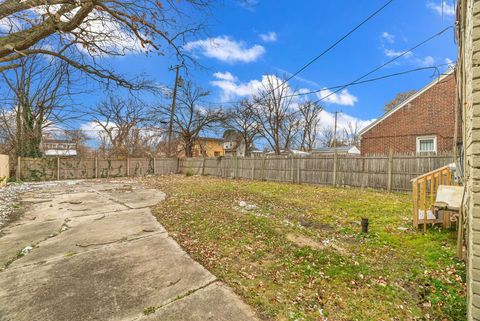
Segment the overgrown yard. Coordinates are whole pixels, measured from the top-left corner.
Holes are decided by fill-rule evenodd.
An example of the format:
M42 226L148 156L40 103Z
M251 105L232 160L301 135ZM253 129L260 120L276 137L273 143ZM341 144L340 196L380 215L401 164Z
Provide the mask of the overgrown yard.
M411 195L355 189L232 180L204 177L177 176L145 178L145 183L156 187L167 193L167 199L155 209L156 216L169 232L192 256L229 285L266 320L369 320L464 320L466 311L465 269L463 263L455 259L455 232L430 229L426 235L410 228L411 210ZM362 235L359 222L362 216L370 219L370 233Z

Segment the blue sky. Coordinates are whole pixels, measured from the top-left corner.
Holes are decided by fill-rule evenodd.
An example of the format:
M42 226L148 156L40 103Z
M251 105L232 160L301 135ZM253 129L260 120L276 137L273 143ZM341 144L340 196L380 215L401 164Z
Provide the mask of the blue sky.
M207 30L190 41L184 48L204 67L191 68L188 78L212 92L209 101L213 103L236 100L253 93L264 75L276 74L281 76L296 71L386 2L386 0L330 1L307 0L299 1L250 0L251 5L245 6L234 0L225 0L223 4L215 6L209 15ZM444 1L443 10L439 0L396 0L377 16L302 73L290 81L289 85L296 90L314 90L350 82L401 52L413 46L443 29L454 24L453 1ZM332 123L332 111L342 111L342 121L357 120L363 125L382 114L384 104L400 92L420 88L432 81L433 71L421 71L415 73L349 88L347 92L340 93L323 102L325 109L323 121L326 126ZM403 71L419 67L441 65L442 72L447 68L445 64L456 60L456 48L453 28L449 31L375 74L372 77ZM176 63L172 56L145 56L141 54L132 54L126 57L110 59L110 64L121 73L128 75L144 73L159 83L169 85L173 83L174 74L168 67ZM87 108L103 97L104 92L100 91L90 97L84 102Z

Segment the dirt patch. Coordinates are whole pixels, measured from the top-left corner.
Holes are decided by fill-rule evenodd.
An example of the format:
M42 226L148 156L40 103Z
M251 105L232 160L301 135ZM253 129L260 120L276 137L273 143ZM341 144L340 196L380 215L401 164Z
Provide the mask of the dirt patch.
M303 247L307 246L316 249L325 249L325 247L323 244L305 236L291 233L288 233L286 236L289 241L297 245L298 246Z
M332 232L336 230L330 225L325 223L322 223L318 222L302 217L301 216L298 220L299 224L303 227L307 228L311 228L319 230L328 232Z

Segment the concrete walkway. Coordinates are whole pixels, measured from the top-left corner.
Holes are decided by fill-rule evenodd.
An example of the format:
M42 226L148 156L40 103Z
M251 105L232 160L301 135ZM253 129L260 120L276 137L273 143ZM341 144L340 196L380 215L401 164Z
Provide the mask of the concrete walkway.
M3 230L0 236L0 295L0 321L75 320L83 321L90 320L255 320L253 312L227 287L185 253L151 214L149 207L162 201L166 195L158 191L143 188L125 180L111 181L90 181L55 182L46 187L24 194L21 200L27 204L27 211L16 221Z

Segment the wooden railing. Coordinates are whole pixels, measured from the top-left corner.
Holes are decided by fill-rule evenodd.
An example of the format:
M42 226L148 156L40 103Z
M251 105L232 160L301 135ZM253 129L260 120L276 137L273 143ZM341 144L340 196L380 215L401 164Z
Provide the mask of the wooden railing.
M455 164L450 164L412 179L413 210L413 226L418 227L421 223L425 232L426 230L427 224L432 224L440 222L436 219L428 218L428 211L433 214L433 204L434 204L438 188L441 185L457 185L454 175L455 168ZM418 215L422 209L423 211L423 219L421 222Z

